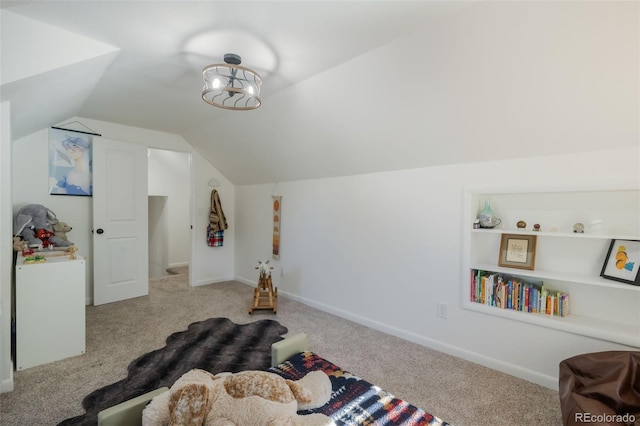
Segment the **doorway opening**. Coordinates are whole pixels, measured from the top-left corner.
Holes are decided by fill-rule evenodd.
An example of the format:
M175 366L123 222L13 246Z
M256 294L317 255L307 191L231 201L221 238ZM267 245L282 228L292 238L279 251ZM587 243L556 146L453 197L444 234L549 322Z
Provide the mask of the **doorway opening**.
M148 185L149 207L149 277L152 278L183 271L189 267L191 243L190 214L190 209L185 207L191 205L190 198L190 168L191 162L190 153L150 148L148 152Z

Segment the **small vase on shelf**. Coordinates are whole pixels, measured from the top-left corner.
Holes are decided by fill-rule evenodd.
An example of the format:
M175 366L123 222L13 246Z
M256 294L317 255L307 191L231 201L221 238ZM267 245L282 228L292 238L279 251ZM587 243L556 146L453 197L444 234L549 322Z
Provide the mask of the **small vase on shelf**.
M484 207L480 214L478 218L480 222L480 228L494 228L501 223L501 219L497 218L494 213L491 207L489 198L485 202Z

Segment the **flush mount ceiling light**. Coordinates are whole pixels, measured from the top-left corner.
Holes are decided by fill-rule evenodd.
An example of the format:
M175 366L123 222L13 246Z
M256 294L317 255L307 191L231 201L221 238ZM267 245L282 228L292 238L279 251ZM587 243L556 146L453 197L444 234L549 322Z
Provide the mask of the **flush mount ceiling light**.
M225 54L224 57L225 64L216 64L207 66L203 70L203 74L204 86L202 92L202 97L205 102L214 106L226 109L235 110L249 110L258 108L261 104L260 91L262 81L260 76L254 71L240 65L241 61L241 57L236 54Z

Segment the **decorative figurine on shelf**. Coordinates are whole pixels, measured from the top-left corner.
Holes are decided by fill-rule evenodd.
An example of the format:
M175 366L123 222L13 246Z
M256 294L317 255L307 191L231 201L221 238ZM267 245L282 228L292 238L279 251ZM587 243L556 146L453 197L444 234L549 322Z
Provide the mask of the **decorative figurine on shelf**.
M479 229L480 227L480 221L479 219L475 219L473 223L473 229Z
M501 219L497 218L494 213L492 209L490 204L490 200L487 199L483 209L478 217L481 228L494 228L501 224Z
M518 229L525 229L527 225L526 222L521 220L522 221L518 221L516 225Z
M576 233L584 233L584 224L580 223L575 223L573 226L573 232Z
M533 227L533 231L541 231L541 225L539 224L534 224Z

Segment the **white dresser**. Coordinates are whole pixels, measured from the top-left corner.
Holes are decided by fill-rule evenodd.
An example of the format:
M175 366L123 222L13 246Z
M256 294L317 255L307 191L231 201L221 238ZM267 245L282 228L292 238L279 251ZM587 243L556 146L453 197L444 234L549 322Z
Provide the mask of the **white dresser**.
M86 340L85 331L85 259L79 256L74 261L65 256L47 258L47 262L39 263L25 264L22 255L18 254L16 264L16 369L20 370L84 353Z

